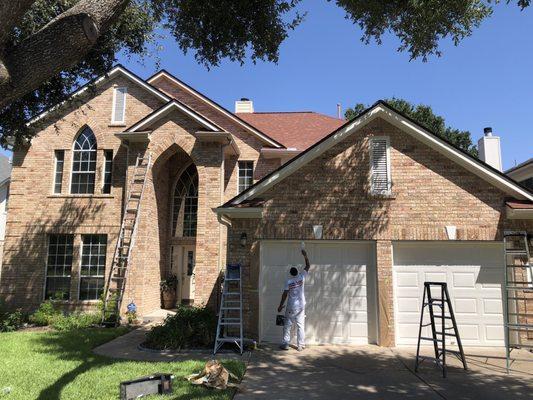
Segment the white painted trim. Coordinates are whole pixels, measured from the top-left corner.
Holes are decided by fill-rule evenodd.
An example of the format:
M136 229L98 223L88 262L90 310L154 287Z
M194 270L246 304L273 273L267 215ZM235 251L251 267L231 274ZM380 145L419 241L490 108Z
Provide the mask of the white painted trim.
M284 148L265 135L258 131L250 125L241 120L231 113L223 108L219 106L212 101L208 98L202 95L196 91L183 84L170 75L164 71L161 71L149 79L147 82L151 84L155 80L162 76L164 76L170 80L184 90L202 100L217 110L222 113L227 117L255 135L265 142L277 148Z
M228 208L220 209L216 208L212 209L219 215L222 215L222 217L231 218L261 218L263 209L260 207L247 207L245 208Z
M506 215L508 219L512 219L514 220L516 219L521 220L519 219L529 220L533 219L533 209L514 209L508 206L506 206Z
M316 146L311 148L276 172L233 200L232 204L237 204L245 200L253 198L263 193L322 154L329 149L375 119L381 117L442 154L500 189L521 199L533 200L533 195L518 185L509 181L482 164L477 162L420 127L411 122L393 110L379 103L365 113L337 131Z
M140 129L142 129L162 116L167 112L170 112L171 108L176 108L182 112L198 122L203 126L214 131L220 132L222 129L207 119L196 114L192 112L188 109L178 102L174 100L161 108L148 118L137 123L130 128L127 132L134 132Z
M128 91L127 87L121 86L123 87L113 87L112 115L111 118L111 124L125 124L127 98ZM116 103L116 94L119 89L123 89L124 91L124 106L122 114L122 119L118 120L117 121L115 113Z
M108 73L97 78L92 84L93 85L97 85L107 80L112 78L119 73L141 86L163 101L167 102L172 99L161 92L160 92L144 81L135 76L121 66L116 66ZM36 122L57 109L67 102L71 98L79 96L88 90L91 85L90 85L86 85L70 95L68 99L39 114L28 122L26 125L28 126Z
M369 141L370 144L369 148L370 158L370 171L369 178L370 180L369 185L372 195L383 195L388 196L392 195L392 186L391 165L390 142L390 136L372 136ZM373 170L373 159L372 142L376 140L385 140L386 144L386 157L387 179L387 183L388 189L386 193L380 193L374 190L372 186Z
M261 153L265 159L282 158L290 158L299 154L303 151L294 148L282 149L275 148L277 149L269 148L262 148L260 152L262 152Z

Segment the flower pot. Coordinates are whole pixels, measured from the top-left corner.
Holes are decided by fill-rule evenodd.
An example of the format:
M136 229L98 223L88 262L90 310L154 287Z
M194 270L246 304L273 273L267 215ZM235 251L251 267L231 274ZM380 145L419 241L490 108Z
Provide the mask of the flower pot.
M168 291L163 291L161 292L162 304L162 308L165 309L172 309L176 307L176 291L174 290L166 290Z

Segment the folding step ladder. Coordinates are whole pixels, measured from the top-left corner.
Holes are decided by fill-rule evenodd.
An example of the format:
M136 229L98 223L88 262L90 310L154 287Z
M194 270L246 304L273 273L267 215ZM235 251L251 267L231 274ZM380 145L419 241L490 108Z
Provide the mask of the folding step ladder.
M511 351L518 348L533 349L533 313L531 309L533 305L533 270L531 256L532 237L525 231L504 231L505 274L504 281L505 286L503 303L504 315L504 332L506 352L506 369L509 374L510 367Z
M224 277L222 293L218 319L216 337L213 354L215 355L220 348L226 343L232 343L236 344L241 354L243 353L243 345L244 341L243 334L242 307L242 303L241 264L230 264L227 265Z
M434 360L437 366L441 368L443 372L443 377L447 377L446 353L450 353L456 355L462 362L464 370L467 370L467 365L453 310L448 291L446 282L425 282L424 287L423 300L420 320L415 367L415 372L418 372L419 365L426 359ZM432 358L420 356L420 348L422 340L431 341L433 345L435 357ZM459 351L450 350L446 348L446 337L452 337L456 338ZM427 326L431 327L432 337L427 337L422 336L422 329ZM424 323L424 312L427 306L430 319L430 323ZM432 287L437 288L439 297L433 297ZM440 330L437 330L437 324L435 318L441 321ZM436 313L434 307L440 308L440 312ZM447 321L451 321L452 326L447 326Z
M133 171L129 184L120 230L112 262L111 270L105 287L102 323L108 325L116 325L120 323L120 309L124 294L128 274L130 259L136 236L140 212L140 207L144 192L147 174L151 163L151 155L143 156L139 154L136 159L135 165Z

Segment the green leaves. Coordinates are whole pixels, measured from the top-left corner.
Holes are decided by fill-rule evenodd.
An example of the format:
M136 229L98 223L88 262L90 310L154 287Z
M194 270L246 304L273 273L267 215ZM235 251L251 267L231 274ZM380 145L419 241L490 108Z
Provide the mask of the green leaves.
M463 131L447 126L443 117L435 114L430 106L421 104L415 105L406 100L394 98L384 100L390 105L397 110L411 118L430 131L447 140L477 158L478 154L476 146L472 143L470 131ZM357 116L367 108L364 104L358 103L352 108L348 108L345 113L345 119L351 119Z

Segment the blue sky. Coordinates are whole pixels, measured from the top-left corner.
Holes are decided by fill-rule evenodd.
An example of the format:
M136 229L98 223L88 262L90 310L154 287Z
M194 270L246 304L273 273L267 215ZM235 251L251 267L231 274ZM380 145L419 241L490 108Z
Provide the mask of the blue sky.
M281 46L279 64L247 62L242 66L238 63L225 62L209 71L195 62L192 53L184 56L170 37L162 42L164 47L159 53L161 66L232 111L235 99L246 96L253 100L256 111L275 111L310 110L335 115L337 102L345 108L359 102L370 104L381 98L396 96L417 103L427 103L453 127L470 130L474 141L478 140L485 126L492 126L495 133L501 137L504 169L533 156L533 8L522 12L514 5L500 5L496 7L494 15L456 48L450 41L442 43L443 56L430 58L428 62L410 61L407 53L397 53L398 41L394 36L386 36L382 45L373 44L365 45L360 42L361 33L358 27L346 20L341 9L325 0L303 1L301 8L308 10L306 19ZM121 57L118 61L145 78L155 72L156 65L148 59L142 64L134 59Z

